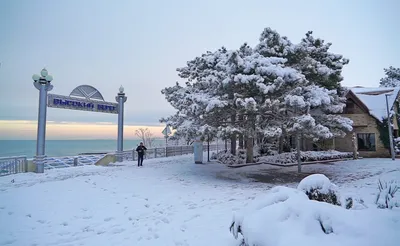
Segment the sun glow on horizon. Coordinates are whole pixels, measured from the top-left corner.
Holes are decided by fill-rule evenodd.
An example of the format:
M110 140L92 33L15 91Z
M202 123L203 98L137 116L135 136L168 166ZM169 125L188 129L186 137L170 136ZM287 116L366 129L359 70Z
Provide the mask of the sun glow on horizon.
M61 122L47 121L46 132L46 139L51 140L81 140L86 139L90 140L105 139L117 139L117 125L111 122L97 122L93 123L73 122ZM37 121L19 120L0 120L0 140L31 140L36 139L37 129ZM135 130L142 128L148 128L154 135L154 137L159 138L163 137L161 132L165 126L148 126L124 125L124 139L138 139L135 135Z

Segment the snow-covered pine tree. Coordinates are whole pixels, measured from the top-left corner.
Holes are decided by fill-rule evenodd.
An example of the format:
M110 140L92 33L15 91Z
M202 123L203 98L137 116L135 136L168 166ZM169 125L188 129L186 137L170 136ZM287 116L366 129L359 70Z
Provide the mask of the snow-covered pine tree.
M385 76L385 77L380 80L380 87L400 87L400 68L396 68L391 66L388 68L384 68Z
M343 67L349 63L349 60L343 57L342 55L329 52L332 43L325 43L325 41L319 38L314 38L310 30L297 46L294 53L299 54L291 57L298 65L293 64L296 68L301 70L302 74L316 87L310 88L308 94L313 93L313 97L309 112L315 120L316 124L321 126L321 130L322 136L318 139L323 139L335 137L343 137L346 133L351 131L353 122L350 119L337 114L342 112L346 101L344 90L340 83L343 79L342 74ZM327 127L332 135L323 133ZM301 60L297 60L300 56Z
M261 35L260 42L256 47L256 51L266 57L275 56L286 59L285 65L293 68L297 70L303 75L305 79L300 80L284 89L281 95L274 93L275 100L275 104L273 108L273 119L267 118L267 125L272 129L279 129L282 134L280 140L280 151L283 146L282 143L286 134L292 135L300 132L305 136L319 139L330 138L334 136L342 135L346 132L351 130L352 121L337 114L340 113L345 105L345 99L342 94L338 94L341 90L340 81L343 79L341 73L343 66L349 62L340 55L328 52L331 43L325 44L323 40L319 39L313 39L312 32L308 32L303 40L298 44L292 44L286 37L282 37L275 31L267 27Z
M315 40L309 32L300 44L293 45L286 37L282 37L276 32L267 27L261 35L259 44L253 49L246 44L242 46L237 50L229 50L222 48L214 52L209 52L188 62L186 67L177 69L180 77L186 80L186 86L177 85L166 88L162 91L168 101L177 110L177 114L163 120L176 129L178 134L188 137L193 137L218 130L224 136L231 135L233 141L237 135L244 135L247 139L247 162L252 162L253 140L256 135L275 137L300 132L308 137L317 138L329 138L337 134L342 134L351 128L351 121L336 114L341 111L344 106L343 98L340 93L341 69L348 61L339 55L328 53L330 44L326 44L321 40Z
M208 135L211 132L215 132L221 121L225 122L228 117L228 113L223 109L227 106L227 101L223 97L222 80L226 78L223 64L226 59L226 55L227 51L224 47L214 52L209 52L188 62L186 67L176 69L180 77L186 79L186 86L182 87L178 83L174 86L163 89L162 92L167 100L178 112L174 115L160 121L167 123L177 130L175 134L189 138L193 138L204 135L206 130Z

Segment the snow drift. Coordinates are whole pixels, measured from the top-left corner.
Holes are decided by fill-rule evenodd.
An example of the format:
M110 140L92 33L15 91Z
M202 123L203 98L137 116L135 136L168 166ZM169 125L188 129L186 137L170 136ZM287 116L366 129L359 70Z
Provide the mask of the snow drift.
M312 190L318 190L326 194L338 190L325 176L316 175L301 182L298 189L280 186L273 188L240 212L234 215L230 230L236 239L242 236L242 245L251 246L280 246L305 245L309 246L320 245L322 241L325 246L335 245L346 246L361 245L365 246L388 245L398 245L400 224L400 210L388 214L388 210L370 209L352 210L325 202L310 200L306 192Z

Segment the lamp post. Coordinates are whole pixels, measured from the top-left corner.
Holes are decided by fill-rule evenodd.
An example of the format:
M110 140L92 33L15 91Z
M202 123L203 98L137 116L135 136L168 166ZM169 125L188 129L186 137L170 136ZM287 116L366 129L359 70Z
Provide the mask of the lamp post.
M390 148L391 156L392 160L395 160L395 155L393 141L393 137L392 128L389 105L388 100L388 96L390 96L393 94L385 94L386 101L386 105L388 121L388 128L389 136Z
M52 90L53 86L51 84L53 77L49 75L47 70L44 67L41 71L41 75L33 74L32 79L34 80L34 84L35 88L39 90L39 100L38 121L37 138L36 155L34 159L35 164L37 173L44 173L45 144L46 125L47 103L47 92Z
M123 160L123 136L124 116L124 103L126 102L127 98L125 95L123 86L121 85L120 89L119 87L119 92L116 97L116 101L118 102L118 130L117 149L117 153L116 153L118 162L122 162Z

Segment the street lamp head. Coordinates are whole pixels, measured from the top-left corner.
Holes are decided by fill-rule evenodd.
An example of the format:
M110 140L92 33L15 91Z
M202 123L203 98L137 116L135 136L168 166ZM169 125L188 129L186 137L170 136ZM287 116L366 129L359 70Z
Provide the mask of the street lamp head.
M35 73L32 77L32 78L35 82L39 80L40 79L40 75L36 74Z
M49 75L48 74L45 78L47 82L51 82L53 80L53 76Z
M121 85L119 89L119 91L121 94L124 93L124 87Z
M46 77L48 74L48 72L44 67L41 71L41 75L42 77Z

